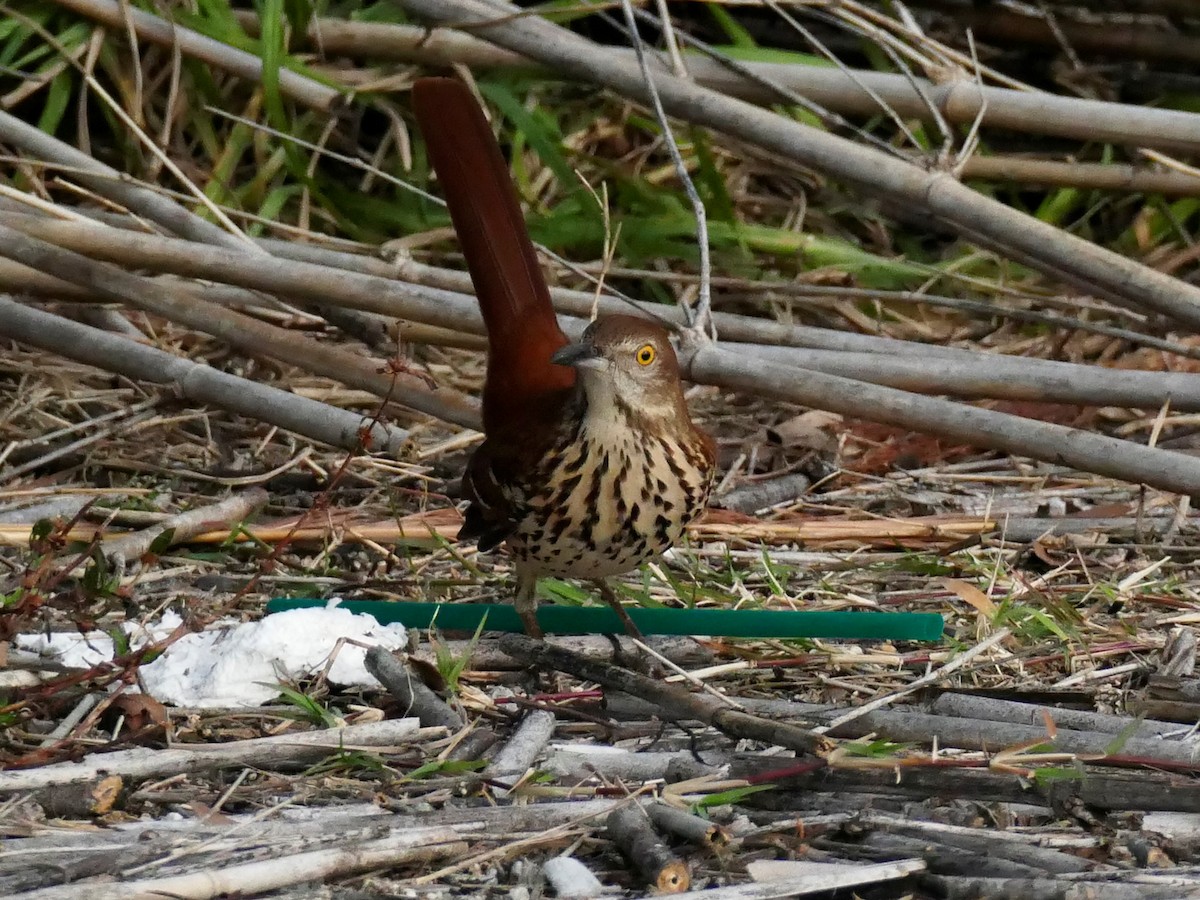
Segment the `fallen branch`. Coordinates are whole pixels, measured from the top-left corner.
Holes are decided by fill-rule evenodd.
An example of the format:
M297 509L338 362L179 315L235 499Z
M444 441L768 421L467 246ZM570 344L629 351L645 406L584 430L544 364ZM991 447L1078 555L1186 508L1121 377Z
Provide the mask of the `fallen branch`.
M152 544L162 536L170 532L168 546L186 542L194 535L210 529L215 523L227 526L231 523L239 523L258 509L266 505L271 497L265 489L255 487L229 496L218 503L189 510L167 518L153 527L104 541L100 545L101 552L120 566L126 560L138 558L148 552Z
M1016 183L1027 186L1069 186L1087 189L1144 193L1160 193L1173 196L1196 196L1200 191L1200 178L1188 173L1152 170L1146 167L1112 163L1081 163L1007 156L982 156L977 154L966 160L961 174L962 178ZM1145 135L1139 135L1136 140L1146 146Z
M103 261L233 284L321 305L324 311L334 304L446 328L445 337L485 333L467 273L403 262L394 268L373 258L264 241L278 259L234 253L161 236L143 234L78 220L58 220L0 209L0 220L34 237ZM800 326L785 325L764 319L717 312L714 319L722 338L752 345L729 348L804 368L902 388L972 398L1028 399L1089 405L1122 405L1157 409L1170 397L1173 408L1183 412L1200 407L1200 375L1122 370L1118 379L1107 368L1020 357ZM575 337L584 327L597 300L587 292L553 289L556 308L576 318L563 323L568 334ZM678 323L682 318L677 308L640 304L633 308L618 298L602 296L598 309L605 314L636 312ZM425 291L394 279L394 273L425 286ZM916 303L920 295L905 298Z
M564 648L518 635L506 635L500 639L500 647L511 655L526 659L534 666L562 671L599 684L610 690L622 691L642 698L655 705L659 716L666 721L698 720L734 737L761 741L806 753L827 753L834 746L828 740L810 731L790 724L771 721L742 711L709 694L698 694L625 669L591 660Z
M926 875L920 878L920 882L942 900L1008 900L1015 897L1024 900L1074 900L1084 898L1088 900L1175 900L1196 894L1181 894L1179 887L1113 883L1090 881L1083 884L1073 881L1046 878L1032 879L936 875ZM1195 884L1196 889L1200 889L1200 883Z
M1183 730L1175 722L1150 720L1081 710L1049 707L1040 703L1020 702L948 691L934 700L928 709L908 706L877 710L855 716L853 727L832 729L843 736L859 736L878 731L882 733L909 733L909 725L930 735L936 733L942 746L960 746L947 741L940 725L946 724L955 729L954 720L961 721L962 728L997 729L987 734L979 732L979 742L989 742L992 750L1039 736L1048 741L1047 718L1059 734L1074 732L1085 734L1090 741L1113 740L1118 736L1146 742L1145 746L1172 742L1163 740L1166 735L1180 735ZM804 720L824 724L854 712L854 708L760 698L740 698L739 703L760 715ZM605 707L608 714L624 720L649 718L654 712L653 706L630 697L616 696L607 697ZM1005 733L1004 724L1036 730Z
M0 223L0 254L37 269L54 272L57 277L92 289L108 297L213 336L248 354L271 356L429 414L472 428L478 424L477 406L452 390L432 391L415 375L381 373L373 363L237 312L221 308L180 287L172 288L29 236ZM246 254L247 259L265 263L268 259ZM200 247L196 250L230 253L216 248Z
M131 211L144 216L176 234L191 240L243 251L247 249L246 239L231 233L192 213L158 190L141 184L125 174L102 163L44 131L4 111L0 111L0 140L25 152L41 162L60 166L70 171L73 179L91 190L120 204Z
M415 717L316 731L294 733L220 744L177 745L167 750L136 749L91 755L80 762L57 763L27 770L0 771L0 794L37 790L53 786L91 781L105 774L116 774L132 781L187 772L191 773L246 766L262 767L311 764L337 752L359 748L378 750L407 742L417 734L420 726Z
M1022 702L958 692L947 692L936 698L929 706L929 712L936 715L1045 727L1045 722L1048 717L1057 729L1113 734L1124 734L1128 737L1151 740L1169 734L1179 734L1181 730L1176 723L1065 708L1057 708L1038 703Z
M699 845L711 848L729 844L730 838L728 832L713 821L658 801L653 801L643 804L643 808L652 823L660 829Z
M509 793L509 789L521 781L553 735L556 722L554 713L548 710L539 709L529 712L505 745L498 751L482 774L483 778L497 785L495 789L497 796L504 796Z
M213 68L239 76L256 86L261 83L263 74L262 58L137 8L121 4L113 0L55 0L58 4L119 31L132 29L139 38L198 60ZM335 111L342 103L342 92L280 65L276 75L278 87L281 93L307 106L325 112Z
M948 78L937 83L907 74L774 62L737 62L750 78L721 61L690 54L686 59L687 76L714 92L758 104L783 103L788 99L772 88L773 84L838 113L870 116L881 113L880 100L901 117L931 123L935 108L948 123L970 126L979 118L984 127L1091 141L1193 151L1200 147L1200 124L1194 115L1180 111L981 85L969 79ZM413 62L436 66L464 65L474 69L519 68L524 72L536 66L539 77L572 77L575 73L550 65L537 66L531 57L499 47L469 33L448 29L432 31L417 26L314 17L308 25L308 45L327 55L382 61ZM637 65L632 49L607 46L606 51L627 66ZM250 11L238 11L239 22L256 34L259 18ZM670 70L670 57L647 50L652 59L657 56L664 70Z
M790 771L785 767L786 761L742 754L734 760L727 777L773 785L773 789L745 802L758 806L758 798L770 809L801 809L814 792L834 792L863 793L925 801L931 797L972 799L977 801L1052 805L1059 809L1091 807L1098 810L1200 812L1200 785L1190 778L1145 772L1118 774L1090 770L1079 778L1029 779L1012 774L948 765L897 766L888 768L815 768L805 765Z
M360 415L271 386L236 376L129 339L66 319L0 296L0 333L21 343L146 382L167 385L189 400L208 404L276 426L341 449L354 450L362 446L388 454L398 454L408 440L408 432L389 424L375 423L364 433L369 421Z
M685 376L690 379L946 437L977 447L996 449L1178 493L1200 496L1200 459L1076 429L941 400L816 372L802 373L790 367L754 359L720 347L703 346L683 361Z
M940 841L926 837L919 838L872 831L852 843L857 856L865 855L872 859L916 858L924 861L929 871L949 875L975 875L983 877L1014 878L1034 878L1047 876L1045 871L1024 861L1011 859L1000 855L974 853L958 848L943 845ZM850 842L820 837L813 841L813 846L822 851L845 852Z
M1146 24L1136 21L1124 21L1120 27L1113 27L1109 22L1081 21L1072 16L1049 16L1042 10L1030 13L1003 6L993 9L977 11L954 4L953 18L958 27L970 30L985 40L1017 44L1026 52L1039 52L1033 48L1042 47L1046 53L1069 45L1073 53L1088 54L1119 55L1131 64L1136 59L1152 62L1177 62L1194 65L1200 61L1200 39L1164 29L1158 23ZM945 5L944 1L933 5Z
M84 893L90 900L127 900L131 898L168 897L208 900L218 897L254 895L309 882L331 879L418 862L429 862L465 852L470 847L455 828L392 829L386 837L325 849L320 849L226 867L210 866L201 871L166 877L107 883L85 880L68 885L41 889L16 895L12 900L76 900Z
M863 827L925 839L932 839L942 844L978 854L985 854L1033 864L1045 872L1056 875L1092 871L1111 872L1118 871L1116 867L1060 850L1038 845L1039 836L1014 832L998 832L992 829L974 828L895 815L872 810L863 814L859 820Z
M679 753L674 751L633 750L602 745L563 745L558 746L542 763L542 770L554 775L560 784L575 785L597 779L609 783L615 782L630 785L646 784L666 779L670 773L679 769L681 758ZM731 760L732 754L724 749L706 748L703 753L703 763L687 757L682 758L694 765L688 775L716 773ZM657 710L649 714L646 721L652 721L657 714Z
M609 814L606 821L606 835L617 845L626 859L646 883L658 892L666 894L677 894L687 890L690 884L690 878L686 864L676 856L657 835L648 816L638 803L630 803L619 807Z
M376 646L368 650L365 657L366 670L377 679L400 704L405 716L415 716L425 728L441 726L455 732L464 726L463 718L439 697L408 667L395 658L390 651L380 646Z
M694 380L778 398L960 440L978 447L998 449L1181 493L1200 493L1200 460L1107 437L814 372L806 375L792 368L750 358L731 350L702 346L685 364L686 375ZM61 223L29 216L13 217L22 230L114 257L140 247L139 264L146 264L151 255L195 276L212 277L214 267L230 277L235 269L241 286L278 291L313 301L339 291L344 298L352 288L361 308L379 311L403 304L405 316L444 327L481 328L479 311L471 297L422 293L375 276L355 276L309 264L278 261L201 247L184 254L177 241L132 234L82 222ZM66 265L69 258L82 274L96 272L93 287L107 276L114 296L138 295L131 286L144 280L72 252L55 248L0 224L0 239L10 233L39 251L39 257ZM306 359L310 368L349 384L380 392L386 380L345 355L306 341L317 350L291 350L285 358ZM443 394L435 398L408 378L403 403L460 424L474 424L461 403L453 404ZM218 329L198 315L179 312L164 293L163 300L142 304L246 348L248 342L231 326ZM295 337L239 314L204 304L221 315L251 322L260 333L281 332L293 344ZM317 368L316 351L338 360ZM9 256L28 251L10 243L2 252Z
M1200 374L1141 371L981 352L975 353L973 360L795 348L777 346L720 344L724 349L757 359L922 394L941 394L964 399L1004 399L1092 406L1120 406L1156 410L1168 403L1176 412L1200 412Z
M807 492L815 480L808 473L798 472L741 485L710 499L710 505L745 514L750 514L778 505L793 503Z
M485 333L468 272L425 265L405 259L390 263L373 257L351 254L305 244L268 239L257 242L271 257L218 249L183 240L78 219L60 220L13 210L9 204L0 201L0 222L40 239L95 259L129 267L216 281L317 304L334 304L476 335ZM784 324L765 318L718 312L713 317L721 338L740 342L886 354L901 354L975 361L978 351L810 326ZM679 307L633 302L612 296L554 287L550 291L557 311L587 321L595 306L602 315L639 313L677 325L685 322ZM905 302L918 302L919 294L901 296Z
M1045 744L1049 752L1073 754L1099 765L1110 762L1192 768L1200 765L1200 745L1193 741L1163 739L1164 734L1181 730L1171 723L1142 723L1130 718L1112 717L1075 719L1076 726L1103 725L1108 730L1087 730L1069 726L1070 718L1051 735L1040 714L1044 712L1053 722L1060 710L1051 711L1032 704L1011 704L1029 710L1029 719L1019 710L1010 711L1005 719L997 720L928 713L910 707L902 709L881 709L855 714L856 710L821 705L750 699L738 702L760 715L802 722L811 727L828 727L827 735L846 740L876 735L893 741L997 753L1006 747ZM652 701L644 708L613 702L614 711L641 718L657 712ZM844 724L828 725L846 718Z
M914 819L910 828L903 822L880 824L872 821L863 842L864 846L883 851L888 856L910 856L922 859L939 875L953 875L950 866L968 866L958 874L985 876L995 873L988 871L988 864L994 860L1025 866L1027 873L1035 877L1049 875L1067 875L1076 872L1118 872L1116 866L1106 865L1046 847L993 839L990 829L978 828L936 830ZM940 860L930 859L927 847L933 847Z

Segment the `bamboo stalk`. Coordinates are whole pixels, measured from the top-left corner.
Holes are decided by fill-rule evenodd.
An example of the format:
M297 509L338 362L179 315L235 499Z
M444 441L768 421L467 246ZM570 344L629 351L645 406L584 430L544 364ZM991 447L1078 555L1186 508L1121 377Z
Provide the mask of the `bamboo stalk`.
M1042 46L1058 51L1064 42L1076 52L1095 53L1155 61L1190 63L1200 62L1200 38L1157 27L1146 27L1126 22L1117 28L1107 23L1076 21L1067 15L1048 21L1044 15L1033 16L1001 6L979 11L945 0L926 0L934 6L952 10L953 19L963 28L968 28L985 39L1017 44L1023 48Z
M464 719L419 678L419 674L382 646L376 645L366 652L365 667L393 696L401 705L403 715L417 718L422 727L445 727L453 734L464 726Z
M718 93L672 74L656 74L657 93L667 113L695 125L707 126L845 182L867 194L913 209L924 210L967 238L1122 305L1153 310L1190 327L1200 329L1200 288L1153 270L970 190L945 171L927 171L909 162ZM510 3L475 0L402 0L403 8L437 25L476 25L490 41L642 103L649 97L639 71L612 52L542 18L521 15ZM1041 98L1035 94L1029 97L1035 109Z
M1105 370L1071 363L1014 357L795 326L718 313L715 319L723 336L757 339L752 354L803 368L895 387L967 398L996 398L1157 409L1167 400L1179 411L1200 410L1200 376L1192 374ZM441 286L423 291L378 275L337 271L325 266L201 247L176 239L134 233L85 222L58 220L0 211L0 222L9 222L24 232L102 260L221 281L326 305L341 304L437 326L452 334L483 335L483 324L474 299L457 289L470 290L467 273L405 263L402 272ZM595 298L583 291L555 291L556 307L580 315L589 314ZM766 340L782 338L826 346L802 350L768 346ZM636 309L672 320L680 319L678 309L644 304ZM604 297L599 307L604 314L629 310L627 303ZM387 264L362 257L363 268L383 272ZM583 328L582 319L563 324L570 335ZM470 338L457 338L453 345L472 345ZM421 335L427 340L438 341L437 331ZM345 266L359 259L342 253Z
M361 414L343 410L272 386L241 378L106 331L81 324L0 296L0 334L22 343L134 379L171 386L187 399L209 404L285 429L326 444L349 450L357 449L365 439L369 449L394 455L399 453L408 439L408 432L389 424L374 423L366 436L361 431L368 423Z
M451 422L470 427L478 425L477 407L462 396L449 390L431 391L419 378L401 373L393 375L380 372L371 362L210 303L181 287L172 288L37 239L0 223L0 254L36 269L55 272L55 276L96 291L109 299L120 301L213 336L248 354L271 356ZM226 250L204 247L196 249L231 254ZM248 260L268 261L265 253L261 258L246 254Z
M744 344L721 344L725 348L758 359L776 362L802 369L920 393L942 394L965 399L997 398L1085 405L1158 409L1168 402L1174 411L1200 411L1200 374L1122 369L980 352L971 360L928 358Z
M1005 156L985 156L975 155L966 161L962 171L962 178L1012 182L1026 185L1057 186L1070 186L1088 189L1154 193L1176 196L1200 196L1200 179L1185 172L1157 171L1146 168L1120 164L1066 162Z
M692 54L685 56L689 76L707 89L761 105L784 100L767 85L773 83L838 113L871 116L881 113L881 100L900 116L933 123L932 104L949 123L969 126L980 116L985 127L1095 141L1193 151L1200 147L1200 123L1192 114L1171 110L994 87L953 79L939 84L905 74L770 62L740 62L740 66L760 80L749 79L716 60ZM572 77L576 74L493 44L471 34L447 29L431 31L415 26L322 17L310 21L307 36L309 46L329 56L416 63L435 66L460 65L483 69L502 68L535 69L540 77ZM632 49L607 46L604 51L626 66L636 65ZM253 33L257 33L258 17L250 11L240 11L238 20ZM668 70L670 61L664 54L656 54Z
M57 220L15 211L0 202L0 222L28 234L94 258L131 267L222 282L316 303L337 304L355 309L403 318L472 334L484 334L468 273L404 260L392 264L376 258L268 238L258 243L276 259L209 249L188 241L76 220ZM974 360L977 351L817 327L785 324L763 318L720 312L712 314L719 333L725 340L887 354L905 354ZM557 311L589 319L594 306L601 315L640 313L678 326L685 322L678 307L638 302L602 295L597 302L594 292L554 288L550 290Z
M975 300L938 296L916 291L894 291L798 283L794 281L747 281L739 278L713 276L713 286L806 300L812 298L877 300L886 303L925 304L1097 333L1192 358L1200 358L1200 350L1125 328ZM788 324L761 317L718 311L713 313L718 335L726 340L824 349L969 359L979 351L820 327ZM273 255L469 294L474 292L467 271L430 265L407 258L386 262L375 257L267 238L258 242ZM603 315L639 311L674 324L684 324L683 314L676 307L632 301L605 293L597 300L594 292L551 286L550 293L557 311L590 319L593 308ZM694 284L696 275L605 266L608 277L675 280ZM1065 297L1011 297L1029 302L1063 305L1072 302ZM1109 312L1137 320L1143 318L1140 313L1109 307ZM580 271L595 270L594 266L582 265Z
M957 542L972 536L996 531L996 522L981 517L961 516L931 516L900 519L816 519L787 522L726 523L703 519L689 526L689 535L697 539L809 545L844 544L893 546L902 541ZM259 522L243 526L235 534L224 528L208 531L189 537L190 544L222 544L230 541L272 544L286 539L296 544L327 543L332 537L347 543L433 543L440 540L455 541L461 524L455 510L442 510L443 515L416 514L399 520L373 521L337 520L323 524L308 524L297 527L295 521ZM0 524L0 542L23 544L29 541L33 524ZM69 540L86 542L102 530L99 525L79 524L67 536ZM1045 529L1053 528L1061 520L1047 519Z
M58 220L0 209L0 222L40 239L99 260L142 269L216 281L288 297L299 302L335 304L477 335L484 332L468 273L405 261L392 265L378 259L278 241L263 241L271 257L218 250L175 238L132 232L89 222ZM955 359L974 364L979 358L978 351L807 326L782 324L769 319L718 312L713 317L721 338L742 342L870 353ZM626 301L589 292L555 288L551 292L557 311L587 319L595 307L601 315L638 313L674 324L683 324L682 312L676 307Z
M721 339L742 342L873 353L917 355L923 358L936 357L973 359L977 352L958 348L811 326L785 324L770 319L715 311L711 316ZM597 302L594 292L551 287L551 296L557 311L589 319L593 308L603 315L640 313L676 325L686 324L683 314L678 307L624 300L610 295L602 295ZM444 290L471 293L473 289L467 272L427 265L411 260L400 260L393 268L395 278Z
M722 335L746 336L785 337L831 346L838 349L778 347L759 341L734 349L802 368L910 390L973 399L994 398L1157 409L1169 400L1176 411L1200 411L1200 374L1121 371L1117 378L1112 371L1084 365L985 353L794 326L781 326L771 321L717 314L716 319ZM339 304L420 322L425 326L402 326L401 333L415 332L410 340L479 348L483 325L465 273L422 267L419 276L469 293L450 293L435 287L427 291L428 302L418 302L423 292L403 283L371 274L346 274L323 265L240 254L155 235L138 234L92 223L50 219L0 211L0 222L7 222L34 236L105 261L233 283L329 307ZM595 298L584 292L557 291L555 305L582 317L589 314ZM194 286L199 295L249 304L255 295L234 292L223 298L219 287ZM646 305L633 310L679 320L678 308ZM623 302L607 297L599 306L605 314L631 311ZM27 268L38 288L52 293L55 283ZM563 322L568 335L574 336L584 328L584 318ZM362 258L367 270L382 271L385 264ZM901 344L904 352L886 352ZM849 351L845 346L873 349Z
M1200 482L1184 472L1200 464L1181 455L1149 450L1130 443L880 387L868 391L862 383L814 372L803 377L794 370L723 350L704 350L706 363L691 366L690 377L700 382L786 397L794 401L964 440L977 446L1001 449L1173 490L1187 492ZM475 302L465 295L430 289L419 291L387 279L205 247L156 236L134 234L97 225L6 214L24 230L111 258L143 265L170 265L193 276L235 278L242 285L326 303L335 294L373 312L387 311L438 326L478 332L483 327ZM69 251L53 248L0 224L0 236L9 231L14 237L0 253L13 256L20 240L41 247L32 265L51 267L56 274L97 289L115 276L125 289L110 296L128 297L144 308L179 310L159 288L162 300L148 298L141 279ZM380 393L383 377L353 359L307 340L288 353L338 380ZM187 306L180 321L226 338L243 349L263 347L263 340L250 338L250 332L231 323L215 329L213 316ZM1153 406L1177 384L1172 380L1164 391L1153 375L1142 379L1135 387L1151 391L1138 401ZM254 333L286 336L286 343L296 344L294 335L205 303L204 307L252 324ZM768 366L770 386L745 377L745 366ZM438 401L420 386L405 402L415 408ZM57 254L67 254L84 267L69 277ZM441 417L462 423L474 421L452 407ZM1184 402L1195 396L1194 386L1185 383ZM813 393L811 387L820 384L835 387ZM863 403L867 396L883 398L876 404ZM313 356L318 349L325 356L323 365ZM980 365L979 356L967 353L973 365Z
M964 440L977 446L1004 450L1186 493L1200 486L1200 463L1177 454L1143 448L1131 443L879 387L819 373L799 377L795 370L721 350L707 349L699 352L688 374L693 380L782 397L798 402ZM64 223L24 216L21 227L121 259L124 248L141 247L140 263L171 260L195 275L211 275L214 267L228 276L234 267L243 286L269 290L282 288L292 295L327 301L329 293L352 291L361 305L380 312L399 300L407 316L444 327L482 328L478 309L470 298L445 292L418 292L385 279L353 275L308 264L288 263L206 247L194 247L185 255L176 241L77 222ZM267 339L261 335L283 335L281 346L294 346L287 354L336 379L380 393L390 383L352 358L309 341L298 343L292 334L191 298L192 306L170 301L170 294L159 291L160 300L148 296L140 278L66 250L52 247L0 224L0 237L12 234L0 252L9 257L21 251L34 254L19 261L52 269L57 275L99 289L109 282L111 296L132 299L133 304L179 317L179 321L229 340L243 349L260 349ZM438 407L433 396L419 386L403 402L428 412ZM441 407L446 419L469 424L472 420L453 408ZM755 366L766 382L744 375ZM198 312L197 303L220 314Z
M72 255L119 273L109 263L197 278L205 278L285 296L302 303L335 303L355 309L412 319L421 323L482 334L482 317L473 296L430 288L415 289L399 281L303 262L203 245L179 239L121 230L96 223L58 220L3 211L0 215L0 228L29 236L25 239L52 243ZM74 281L62 271L53 270L58 278ZM100 287L83 283L104 295Z
M976 446L1005 451L1187 495L1200 495L1200 459L1067 427L907 393L903 391L816 372L798 375L796 370L715 347L701 347L682 363L685 376L691 379L916 430L934 433Z
M58 4L119 31L130 28L143 40L171 49L177 49L185 55L197 59L214 68L232 73L257 85L262 81L263 66L261 58L132 6L111 0L55 0ZM333 112L341 105L342 97L338 90L281 66L278 72L278 87L283 94L312 108L326 112Z
M32 125L6 112L0 111L0 141L10 144L39 160L70 169L74 179L88 188L161 225L173 233L196 241L245 250L247 246L243 239L190 212L169 197L138 182Z

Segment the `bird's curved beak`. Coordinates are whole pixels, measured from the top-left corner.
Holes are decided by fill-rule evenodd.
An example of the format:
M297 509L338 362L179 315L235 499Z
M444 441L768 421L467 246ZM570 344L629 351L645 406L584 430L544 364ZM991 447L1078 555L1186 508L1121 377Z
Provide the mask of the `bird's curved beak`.
M555 352L551 357L551 362L557 365L573 367L579 369L597 369L605 367L605 361L592 344L580 342L566 345Z

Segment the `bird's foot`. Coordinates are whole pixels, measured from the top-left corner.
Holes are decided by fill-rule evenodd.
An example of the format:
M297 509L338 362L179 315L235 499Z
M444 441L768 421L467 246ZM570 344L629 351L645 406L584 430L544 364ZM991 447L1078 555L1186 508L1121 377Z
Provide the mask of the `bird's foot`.
M544 633L537 619L536 577L531 572L518 570L518 581L516 593L514 599L514 608L522 622L526 633L529 637L540 640L544 638Z
M615 635L608 635L614 647L613 661L617 664L654 678L664 677L667 673L655 658L636 647L629 647ZM610 586L605 581L598 581L593 582L601 596L617 615L621 621L628 637L645 644L646 638L629 615L627 610Z
M544 633L538 621L536 613L536 605L528 606L518 602L515 605L517 613L523 624L525 632L529 637L541 640L544 638Z
M629 615L625 607L610 586L601 579L593 582L605 602L614 610L621 622L628 636L640 641L645 641L645 637Z

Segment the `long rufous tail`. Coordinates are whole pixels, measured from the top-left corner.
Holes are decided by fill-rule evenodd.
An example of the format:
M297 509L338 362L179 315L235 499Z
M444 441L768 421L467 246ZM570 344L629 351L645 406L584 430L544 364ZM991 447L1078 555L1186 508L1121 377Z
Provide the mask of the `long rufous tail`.
M485 430L493 433L495 423L522 418L544 398L574 384L574 370L550 363L550 355L568 341L559 327L505 160L481 108L465 84L452 78L421 78L412 88L413 108L444 195L474 285L488 333L489 358L483 406Z

